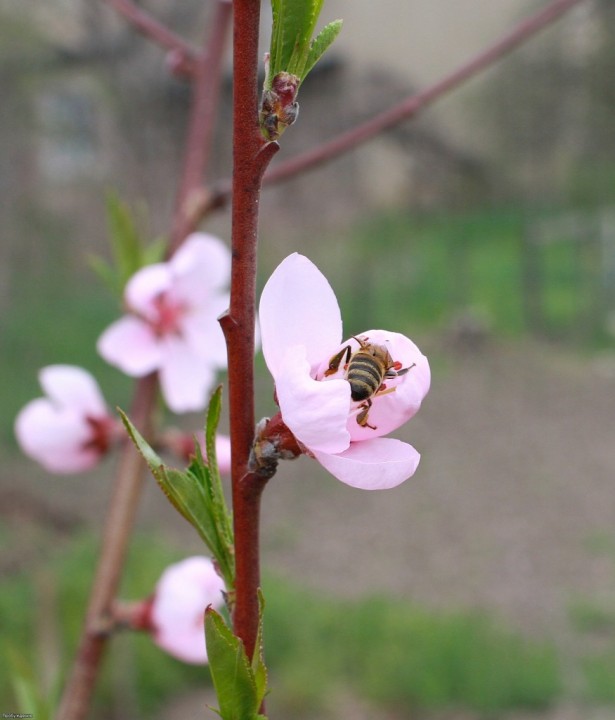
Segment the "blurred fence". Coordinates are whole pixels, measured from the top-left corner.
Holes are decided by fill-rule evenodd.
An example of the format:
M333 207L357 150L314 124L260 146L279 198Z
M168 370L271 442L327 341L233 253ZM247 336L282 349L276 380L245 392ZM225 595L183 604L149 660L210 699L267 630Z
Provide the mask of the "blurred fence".
M592 212L570 212L528 223L522 235L522 255L524 314L527 328L534 334L549 339L564 339L583 344L591 343L614 330L615 314L615 207Z
M522 208L422 217L397 216L378 217L361 225L352 241L353 255L344 254L332 282L340 293L347 330L357 333L371 327L396 327L411 334L420 329L441 331L468 344L481 343L489 334L519 336L527 333L543 339L591 347L611 345L615 338L615 208L578 212L537 211Z

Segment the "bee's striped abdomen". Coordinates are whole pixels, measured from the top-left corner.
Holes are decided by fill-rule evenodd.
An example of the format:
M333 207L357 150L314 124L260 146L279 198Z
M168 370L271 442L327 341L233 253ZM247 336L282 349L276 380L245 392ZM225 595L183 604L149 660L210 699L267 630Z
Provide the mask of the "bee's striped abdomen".
M384 375L382 365L371 354L359 351L352 357L347 370L347 379L351 388L351 399L356 402L366 400L376 393L380 387L382 383Z

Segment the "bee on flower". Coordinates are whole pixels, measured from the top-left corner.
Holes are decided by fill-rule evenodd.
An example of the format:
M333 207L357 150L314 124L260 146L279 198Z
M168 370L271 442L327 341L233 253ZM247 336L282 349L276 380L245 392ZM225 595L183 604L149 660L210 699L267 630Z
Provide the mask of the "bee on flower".
M411 445L396 439L384 437L415 416L430 386L430 370L428 361L413 341L402 334L380 329L369 330L343 342L341 313L334 292L326 279L312 262L296 253L286 258L274 272L263 290L259 311L262 347L267 365L274 379L277 399L283 421L307 454L313 457L342 482L362 489L381 489L394 487L413 475L421 456Z

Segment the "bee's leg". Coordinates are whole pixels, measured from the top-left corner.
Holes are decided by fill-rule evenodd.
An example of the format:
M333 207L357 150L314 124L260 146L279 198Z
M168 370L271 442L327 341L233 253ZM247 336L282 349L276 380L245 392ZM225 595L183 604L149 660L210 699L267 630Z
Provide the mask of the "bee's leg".
M409 370L416 366L416 362L409 366L405 368L400 368L401 364L398 360L387 372L385 375L386 378L392 378L402 376L406 374Z
M350 358L351 354L351 347L352 346L348 345L330 359L328 369L325 371L324 376L327 377L337 372L339 368L343 357L346 353L346 357L343 364L347 364Z
M374 397L378 397L395 392L396 388L396 387L387 388L384 384L380 387L380 389L372 396Z
M371 429L376 430L377 428L373 426L368 423L368 414L372 404L371 398L369 398L359 406L361 410L356 418L357 423L362 427L368 427Z

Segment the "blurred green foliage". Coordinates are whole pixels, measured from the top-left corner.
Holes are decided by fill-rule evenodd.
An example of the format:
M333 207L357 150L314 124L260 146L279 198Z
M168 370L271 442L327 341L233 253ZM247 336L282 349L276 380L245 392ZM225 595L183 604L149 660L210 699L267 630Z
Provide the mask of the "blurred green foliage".
M416 710L432 711L453 708L474 711L485 717L498 717L515 709L538 710L572 697L564 682L556 645L548 638L530 639L506 627L485 613L432 610L408 601L381 596L344 600L307 590L276 576L264 580L266 661L270 672L272 692L267 701L273 716L301 718L327 713L343 693L404 716ZM78 639L98 544L94 537L78 535L50 560L4 578L0 591L0 616L3 628L0 656L8 672L0 673L0 704L8 709L17 707L11 666L22 675L53 676L55 685L67 668ZM133 720L152 717L171 697L192 688L210 686L209 670L178 662L157 648L146 634L126 632L114 637L97 691L93 718L110 718L116 711ZM182 558L178 550L154 536L139 535L133 543L120 596L136 600L150 594L164 567ZM568 657L566 675L577 674L578 701L615 703L615 645L612 639L593 653L582 649L575 660ZM595 632L594 606L581 598L570 612L575 632ZM53 652L41 640L41 622L54 622L51 634L59 645ZM41 592L40 573L53 582L52 592Z
M513 708L541 709L556 699L561 691L560 671L556 652L548 642L530 641L500 626L485 615L462 612L437 612L403 601L378 596L349 602L325 598L281 582L268 582L265 587L267 599L266 631L267 653L273 676L272 685L288 705L283 708L288 716L294 716L306 702L321 703L323 691L331 691L342 677L353 692L381 707L404 710L458 707L489 713L501 712ZM297 697L297 689L301 684L298 673L306 685ZM287 685L289 670L291 682Z
M586 687L586 696L595 702L608 703L615 703L615 648L598 655L596 655L586 657L583 662L583 668Z
M556 652L550 644L527 640L481 616L462 612L442 613L405 602L381 597L348 602L306 591L278 578L264 582L266 599L265 632L266 659L271 673L273 691L270 702L288 716L296 717L326 703L328 695L343 683L354 693L378 706L396 708L433 708L455 706L489 712L518 707L541 708L555 699L561 690ZM148 636L126 632L114 638L97 693L96 717L108 717L112 707L121 706L124 717L150 717L172 694L210 682L207 669L180 664L155 647ZM77 537L66 550L47 564L46 570L55 580L53 617L57 620L64 670L71 658L81 627L83 610L98 544L90 537ZM0 590L0 617L12 619L3 625L2 654L17 649L24 660L36 669L43 660L39 643L41 597L37 596L36 569L5 579ZM121 596L131 600L149 595L164 567L180 558L176 550L156 538L140 536L132 546ZM0 674L0 702L3 707L15 707L10 672Z
M49 629L61 642L62 668L52 668L58 675L67 670L81 630L85 605L98 549L98 540L88 536L76 538L67 550L46 564L45 572L54 578L55 586L52 595L54 607L45 609L40 605L50 598L40 596L37 581L37 569L33 568L3 581L0 597L0 616L3 628L0 655L7 671L0 674L0 704L5 708L15 708L8 653L17 652L22 660L35 670L51 663L52 659L45 656L39 640L42 613L55 619L57 627ZM126 718L147 718L172 694L192 685L209 683L209 672L201 667L190 666L175 660L156 648L148 636L137 633L123 633L113 639L97 690L94 717L103 719L112 716L111 708L121 706ZM121 593L123 598L136 599L148 596L165 566L180 559L179 553L163 543L146 537L137 537L133 543Z

